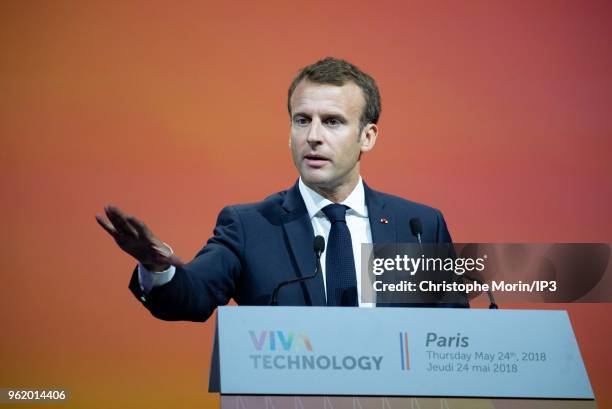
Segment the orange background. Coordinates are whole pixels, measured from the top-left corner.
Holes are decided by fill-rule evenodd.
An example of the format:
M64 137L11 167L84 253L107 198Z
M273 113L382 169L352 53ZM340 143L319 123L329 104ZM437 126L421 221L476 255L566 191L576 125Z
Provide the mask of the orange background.
M193 256L209 236L218 212L223 205L257 200L291 185L296 177L287 146L289 125L286 109L286 89L299 68L327 55L347 58L377 78L384 102L377 148L364 158L362 172L370 186L442 208L456 242L497 242L612 241L612 165L609 159L612 133L612 3L604 1L462 2L243 2L115 2L3 1L0 5L1 65L0 90L2 147L0 161L3 274L0 287L0 387L64 387L72 392L68 407L197 408L216 405L218 398L206 392L213 323L169 323L153 319L126 290L133 263L96 224L93 214L112 202L143 219L186 260ZM568 309L600 407L612 407L611 305L559 305Z

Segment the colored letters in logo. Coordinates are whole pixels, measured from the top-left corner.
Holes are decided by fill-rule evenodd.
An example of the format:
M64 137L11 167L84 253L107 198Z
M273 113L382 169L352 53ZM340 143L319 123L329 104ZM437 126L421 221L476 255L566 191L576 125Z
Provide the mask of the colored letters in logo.
M305 350L311 352L313 351L312 345L306 333L299 333L297 334L291 331L271 330L269 331L261 331L258 333L254 331L249 331L249 334L254 347L258 351L266 350L273 351L288 351Z

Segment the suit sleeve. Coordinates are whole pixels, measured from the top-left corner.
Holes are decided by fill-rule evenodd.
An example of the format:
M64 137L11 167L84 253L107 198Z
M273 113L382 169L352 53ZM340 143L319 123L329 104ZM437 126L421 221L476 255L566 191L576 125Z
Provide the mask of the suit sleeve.
M237 211L231 207L226 207L219 214L213 235L204 247L192 261L182 267L177 267L173 279L161 286L152 288L148 294L144 293L140 287L136 268L132 277L129 287L132 292L155 317L171 321L181 320L202 322L209 318L217 306L227 304L234 295L243 267L242 263L244 251L244 233L243 226Z
M436 243L453 243L444 218L440 210L436 209L435 208L436 218L437 229L436 236Z

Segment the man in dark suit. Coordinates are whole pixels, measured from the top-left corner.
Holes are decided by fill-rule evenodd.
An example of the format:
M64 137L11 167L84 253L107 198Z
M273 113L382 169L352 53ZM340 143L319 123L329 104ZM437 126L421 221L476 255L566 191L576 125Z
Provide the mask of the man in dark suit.
M291 123L289 146L300 177L292 188L273 195L259 203L226 207L221 211L212 237L191 262L184 264L176 258L169 246L156 237L144 223L112 206L104 208L109 221L97 215L98 222L116 241L121 248L139 261L129 288L152 314L160 319L205 321L217 306L226 304L231 298L244 305L267 305L275 287L282 281L311 274L317 265L312 243L315 235L324 236L327 244L322 260L322 271L315 278L283 288L278 299L279 305L296 305L365 306L369 304L360 299L360 243L391 243L412 242L416 240L409 227L410 219L419 219L422 225L422 241L429 243L448 243L451 239L442 215L438 210L370 189L362 180L360 174L360 157L374 148L378 132L377 124L380 112L380 95L374 80L349 62L332 58L327 58L302 69L289 88L288 106Z

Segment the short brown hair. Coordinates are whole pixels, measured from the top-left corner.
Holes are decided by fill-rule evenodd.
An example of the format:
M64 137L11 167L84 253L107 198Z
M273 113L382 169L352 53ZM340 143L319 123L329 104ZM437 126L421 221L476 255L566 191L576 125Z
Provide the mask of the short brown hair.
M317 83L341 86L350 80L360 87L363 93L365 101L364 109L360 118L360 129L370 123L377 124L381 110L381 104L379 91L375 81L372 77L358 68L354 65L344 60L331 57L327 57L301 69L297 76L293 80L288 91L288 102L287 100L289 114L291 117L291 109L290 100L293 93L300 82L305 79Z

